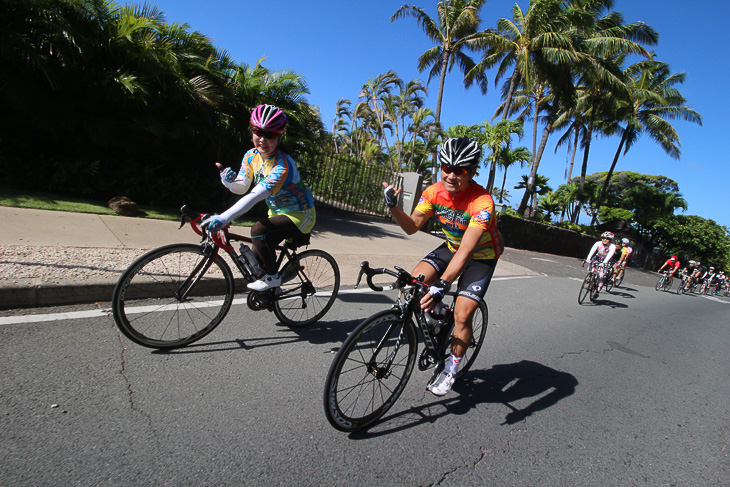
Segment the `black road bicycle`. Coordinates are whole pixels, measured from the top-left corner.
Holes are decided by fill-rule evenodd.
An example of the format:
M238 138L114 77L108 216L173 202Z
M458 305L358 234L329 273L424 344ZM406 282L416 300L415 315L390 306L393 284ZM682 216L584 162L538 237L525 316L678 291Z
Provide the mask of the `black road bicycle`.
M579 289L578 303L582 305L588 295L591 301L595 301L599 294L599 275L602 271L606 273L606 291L611 290L608 286L610 281L608 274L611 270L609 264L599 263L590 263L588 272L582 283L580 290ZM584 261L583 266L586 265Z
M381 292L383 288L373 283L373 276L386 274L396 278L393 288L399 290L398 300L391 308L372 315L357 326L344 342L334 358L326 380L323 400L326 417L335 429L348 432L364 428L381 418L395 403L405 388L417 361L419 370L434 369L431 381L435 380L443 369L445 362L449 355L454 326L453 311L446 313L446 318L434 326L432 320L420 308L420 299L429 289L423 282L423 276L415 277L397 266L395 271L383 268L370 268L368 262L362 262L356 287L365 274L369 288ZM488 307L482 299L477 307L473 319L473 336L464 356L461 367L455 378L462 378L473 364L483 344L488 322ZM457 292L448 292L444 300L449 310L453 310ZM426 346L418 358L418 335Z
M246 256L252 253L246 245L252 238L231 233L228 226L215 233L210 233L198 224L207 216L183 206L180 229L188 222L194 231L202 237L200 245L181 243L168 245L150 251L135 260L121 276L113 292L112 307L114 320L123 334L139 345L159 349L171 349L185 346L203 338L219 325L228 312L234 300L235 288L234 276L229 265L220 253L221 249L225 251L244 278L240 285L257 280L253 263ZM328 253L315 249L296 252L299 247L309 245L309 234L277 246L278 256L276 265L283 282L280 287L260 292L248 291L245 301L251 310L269 310L283 323L292 327L302 327L314 323L326 314L336 299L340 283L340 272L335 259ZM233 242L242 242L240 255L233 247Z

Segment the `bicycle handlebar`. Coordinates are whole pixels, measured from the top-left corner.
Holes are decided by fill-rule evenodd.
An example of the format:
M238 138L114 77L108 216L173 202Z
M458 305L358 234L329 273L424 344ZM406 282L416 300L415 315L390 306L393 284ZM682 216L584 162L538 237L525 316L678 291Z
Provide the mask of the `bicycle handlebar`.
M368 261L362 261L355 288L358 288L362 278L365 274L368 287L373 290L379 292L383 291L383 287L374 284L372 280L374 276L378 275L387 274L397 279L394 288L401 288L410 285L417 287L422 291L428 291L428 286L423 283L424 276L413 277L410 273L395 265L396 272L386 268L371 268Z
M216 246L228 251L234 251L233 247L229 243L232 237L235 239L250 242L251 238L229 232L230 224L225 226L218 232L209 232L207 226L199 225L199 222L210 216L210 214L191 209L186 203L180 210L182 214L179 229L183 227L188 220L195 233L201 236L203 241L209 239L213 241Z

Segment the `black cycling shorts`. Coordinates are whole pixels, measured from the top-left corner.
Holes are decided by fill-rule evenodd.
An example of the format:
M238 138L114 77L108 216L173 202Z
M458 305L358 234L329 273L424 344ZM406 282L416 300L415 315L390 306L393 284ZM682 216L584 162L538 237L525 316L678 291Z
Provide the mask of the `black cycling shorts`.
M458 296L462 296L477 302L483 299L487 291L497 263L497 259L484 259L480 260L472 259L467 265L458 280ZM420 260L429 264L436 270L439 277L446 269L454 255L445 243Z

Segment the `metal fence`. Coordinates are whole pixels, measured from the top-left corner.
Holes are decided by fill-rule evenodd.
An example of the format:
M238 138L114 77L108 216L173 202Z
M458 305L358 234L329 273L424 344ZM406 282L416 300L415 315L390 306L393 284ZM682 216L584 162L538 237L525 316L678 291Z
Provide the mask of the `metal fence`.
M303 180L311 188L318 206L330 208L373 216L389 217L389 213L386 209L382 193L382 182L386 181L392 184L396 183L396 175L388 169L380 165L368 164L361 160L349 157L318 152L309 152L298 155L297 165Z

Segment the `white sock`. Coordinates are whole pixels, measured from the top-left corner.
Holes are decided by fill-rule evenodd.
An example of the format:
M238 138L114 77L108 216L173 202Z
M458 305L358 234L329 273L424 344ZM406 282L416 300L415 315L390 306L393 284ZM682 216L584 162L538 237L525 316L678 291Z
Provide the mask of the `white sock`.
M448 361L445 367L445 369L451 373L452 375L456 374L458 370L463 357L455 357L452 352Z

